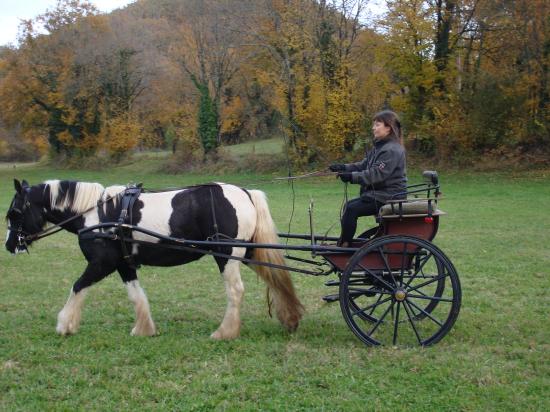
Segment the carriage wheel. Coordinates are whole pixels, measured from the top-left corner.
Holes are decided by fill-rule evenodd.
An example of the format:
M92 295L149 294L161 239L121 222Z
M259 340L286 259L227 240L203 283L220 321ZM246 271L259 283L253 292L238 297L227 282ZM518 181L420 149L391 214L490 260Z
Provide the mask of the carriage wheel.
M440 249L431 243L418 238L407 236L386 236L374 240L357 251L352 257L341 277L339 293L339 297L342 313L348 325L358 338L368 345L390 344L395 345L417 345L426 346L437 343L451 329L459 314L461 299L461 290L458 275L453 265Z
M354 293L350 293L351 297L349 301L349 304L356 313L360 317L364 320L371 322L376 322L375 318L360 310L356 303L356 299L355 296L359 296L363 293L358 292ZM433 300L426 300L424 303L425 307L415 315L415 319L420 320L422 319L432 312L437 305L439 301L435 299ZM432 296L436 298L441 298L445 288L445 278L440 278L436 281L435 288L432 287L433 292ZM365 293L375 297L376 294L376 287L372 286ZM404 273L403 278L405 282L415 275L405 274ZM364 283L372 285L372 280L366 280ZM417 265L421 264L421 260L419 259L414 262ZM436 261L436 265L440 265L441 261ZM339 300L339 295L335 295L337 298L333 301ZM443 268L438 267L438 274ZM418 303L422 306L423 301ZM403 319L399 322L406 322ZM418 277L415 279L418 281Z

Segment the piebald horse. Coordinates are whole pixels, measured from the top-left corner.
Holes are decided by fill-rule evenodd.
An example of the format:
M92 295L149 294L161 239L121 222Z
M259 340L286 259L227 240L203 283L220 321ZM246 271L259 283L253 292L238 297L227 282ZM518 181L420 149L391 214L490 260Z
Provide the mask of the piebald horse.
M132 224L161 235L192 240L206 240L218 232L225 237L253 243L278 243L276 231L263 191L247 190L228 184L216 183L163 192L142 193L131 208ZM32 241L32 235L40 233L48 222L61 225L63 229L76 234L79 230L104 222L116 222L121 214L121 194L126 190L124 186L104 187L98 183L52 180L30 187L26 181L13 180L16 192L7 215L8 232L5 246L10 253L23 252ZM123 257L123 246L120 241L108 239L87 239L79 236L79 245L88 263L84 272L73 285L67 302L58 315L56 331L62 335L75 334L79 328L82 307L86 293L90 287L115 271L119 274L127 289L129 299L135 306L136 320L131 335L151 336L156 334L156 328L152 318L147 297L138 281L136 270L137 265L168 266L181 265L201 258L205 254L184 250L161 248L150 243L164 243L164 240L135 231L129 235L134 239L148 243L127 244L132 256L132 263ZM291 332L297 328L304 310L296 294L288 271L279 268L250 265L266 283L278 319ZM238 337L241 325L240 310L244 289L240 273L240 261L216 256L215 260L223 277L228 301L224 317L219 327L210 336L215 339L232 339ZM224 246L218 247L214 251L242 259L246 255L256 261L284 265L284 259L281 250Z

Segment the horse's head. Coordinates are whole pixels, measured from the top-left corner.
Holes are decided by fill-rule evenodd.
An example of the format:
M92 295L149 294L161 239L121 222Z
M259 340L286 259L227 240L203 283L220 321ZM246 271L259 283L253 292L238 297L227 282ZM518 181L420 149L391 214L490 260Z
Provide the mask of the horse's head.
M44 209L36 202L37 196L33 194L33 190L25 180L21 182L14 178L14 184L16 192L6 216L8 231L5 245L7 250L11 253L15 254L27 250L27 246L32 243L32 239L29 239L29 235L35 234L41 231L46 223Z

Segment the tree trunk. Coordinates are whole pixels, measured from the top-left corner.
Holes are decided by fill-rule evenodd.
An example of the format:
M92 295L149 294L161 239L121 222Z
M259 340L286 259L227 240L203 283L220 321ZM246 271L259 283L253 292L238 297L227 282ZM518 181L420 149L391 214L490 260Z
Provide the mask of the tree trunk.
M453 21L453 16L456 6L456 0L436 0L436 14L437 18L436 35L434 47L434 60L436 68L438 72L437 84L439 91L444 91L446 90L444 73L448 65L450 53L450 34Z

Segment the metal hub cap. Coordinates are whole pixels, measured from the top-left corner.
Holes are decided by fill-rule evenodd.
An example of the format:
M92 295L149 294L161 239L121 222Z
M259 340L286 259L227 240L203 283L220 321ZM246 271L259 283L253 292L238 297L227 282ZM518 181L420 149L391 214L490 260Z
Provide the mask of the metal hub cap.
M397 289L394 294L395 299L398 301L404 301L406 297L407 296L405 291L402 289Z

